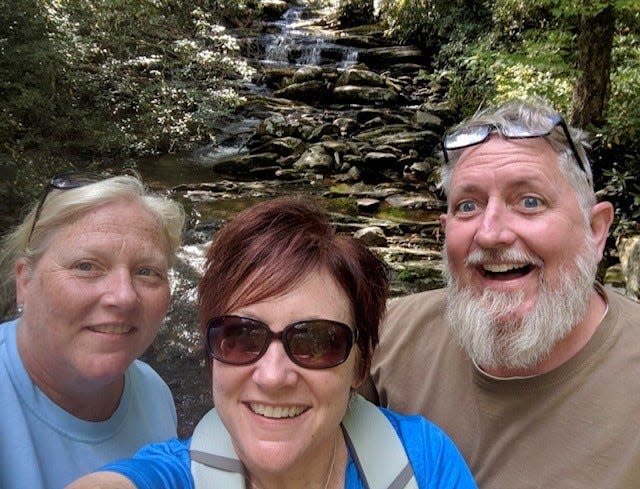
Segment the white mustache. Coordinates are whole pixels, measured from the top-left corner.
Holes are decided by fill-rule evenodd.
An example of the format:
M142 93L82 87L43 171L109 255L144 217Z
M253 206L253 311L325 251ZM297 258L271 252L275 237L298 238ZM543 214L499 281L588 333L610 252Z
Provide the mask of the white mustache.
M471 267L480 266L489 263L503 263L527 265L531 265L539 267L543 267L543 262L541 258L533 254L510 248L510 249L491 250L483 249L478 249L471 252L465 259L465 265Z

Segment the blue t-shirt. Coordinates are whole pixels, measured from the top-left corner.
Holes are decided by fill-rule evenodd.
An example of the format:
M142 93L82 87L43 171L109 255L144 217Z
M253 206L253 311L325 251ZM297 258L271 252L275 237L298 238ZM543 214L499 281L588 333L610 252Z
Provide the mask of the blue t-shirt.
M118 407L109 420L101 422L90 422L75 417L50 400L33 382L25 368L18 351L16 336L19 325L18 320L0 324L0 489L57 489L113 460L132 456L143 445L176 436L177 418L172 396L168 387L151 367L142 362L135 361L125 372L125 387Z
M380 407L398 433L412 466L420 489L476 489L477 487L462 457L453 443L443 431L420 416L405 416ZM127 477L140 489L194 489L194 483L190 470L191 459L189 453L190 440L179 440L174 438L166 442L148 445L140 450L134 458L115 462L99 469L103 471L117 472ZM364 489L364 485L350 453L345 478L345 489ZM380 447L381 457L384 457L384 447Z

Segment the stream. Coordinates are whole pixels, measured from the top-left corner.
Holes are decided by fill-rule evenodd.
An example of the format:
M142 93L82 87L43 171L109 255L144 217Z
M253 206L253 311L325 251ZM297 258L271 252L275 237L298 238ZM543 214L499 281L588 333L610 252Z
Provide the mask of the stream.
M253 61L261 76L246 86L247 105L235 115L221 118L216 143L187 154L155 156L138 161L141 175L152 188L165 189L186 207L189 219L185 242L172 275L173 302L156 340L143 357L169 384L177 405L180 437L189 436L200 417L212 406L208 376L204 369L203 351L197 330L196 287L203 266L206 247L216 229L250 204L280 195L302 195L314 197L329 211L340 233L363 233L362 239L389 263L393 296L441 286L438 216L444 207L430 176L436 164L432 152L446 126L454 119L441 99L442 89L424 76L428 59L413 47L385 45L380 32L358 33L334 30L326 25L326 13L293 6L278 20L268 23L256 36L242 40L248 52L261 54Z

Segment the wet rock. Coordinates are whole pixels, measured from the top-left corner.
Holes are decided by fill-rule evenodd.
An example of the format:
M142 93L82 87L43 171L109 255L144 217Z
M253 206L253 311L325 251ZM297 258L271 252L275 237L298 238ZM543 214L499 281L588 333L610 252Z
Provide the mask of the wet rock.
M342 31L334 41L336 44L364 49L370 49L380 47L384 44L384 40L381 39L384 34L378 33L351 33Z
M421 128L440 133L444 132L443 123L442 119L428 110L428 108L423 105L417 110L412 119L412 122L417 126Z
M286 137L277 138L270 140L260 147L255 150L259 151L276 153L281 156L288 156L294 154L300 154L304 149L303 141L299 138L290 136Z
M323 173L323 174L332 172L335 168L335 161L332 153L330 155L322 144L315 144L307 149L298 160L294 163L293 168L299 171L312 169L315 172Z
M326 123L316 127L309 133L307 137L307 141L318 141L328 136L334 136L340 134L340 128L332 123Z
M309 81L319 80L323 80L323 69L319 66L306 66L300 68L296 70L293 76L293 83L301 83Z
M388 47L382 47L362 50L359 54L359 60L369 66L376 68L385 67L391 64L406 63L413 63L421 66L425 66L429 64L429 60L423 52L418 48L414 46L392 46Z
M289 8L289 3L283 0L261 0L262 17L266 20L276 20L282 17L282 16Z
M442 201L438 200L431 196L411 195L395 195L387 198L386 201L390 206L397 208L427 209L442 209Z
M272 136L281 137L285 135L284 129L287 124L287 122L283 114L277 113L267 118L260 123L256 129L256 134L261 135L268 135Z
M288 78L292 78L295 72L293 68L289 67L270 67L262 70L260 78L261 82L265 84L268 88L281 88L282 81Z
M334 88L331 94L334 100L340 103L355 104L367 104L392 105L400 103L402 98L400 94L394 90L388 88L361 86L349 85L339 86Z
M327 100L331 92L328 84L321 80L312 80L299 83L293 83L285 87L274 92L276 96L302 101L313 102L322 102Z
M384 234L383 230L379 227L375 226L370 226L359 230L355 234L354 232L354 237L358 239L364 243L368 246L375 247L383 247L387 246L387 239Z
M428 181L432 171L432 165L427 161L417 161L408 165L403 168L403 176L407 179L415 179L423 181Z
M364 155L364 160L368 168L379 169L388 169L392 168L397 164L398 160L395 154L390 152L373 151L368 153Z
M355 119L344 117L339 117L333 121L333 124L339 127L341 136L346 136L353 133L360 126Z
M235 158L231 158L218 162L214 165L215 171L238 175L245 175L249 174L249 171L256 168L270 167L276 162L279 156L278 153L266 152L264 153L258 153L239 156Z
M380 87L386 87L387 85L386 78L374 72L360 69L348 69L339 77L336 83L337 86L354 85Z
M351 166L346 174L337 175L336 181L343 182L356 182L362 179L362 173L357 166Z
M388 65L384 66L384 73L390 76L412 76L419 71L424 69L424 65L419 63L393 63Z
M361 199L357 199L356 204L359 211L366 213L372 213L378 210L380 204L380 200L371 198L363 198Z
M392 146L404 152L414 149L421 155L431 154L439 142L439 136L431 131L413 131L409 130L392 134L386 134L375 137L369 142L375 146L382 146L387 145Z
M397 134L410 131L412 130L411 126L404 124L386 124L362 131L355 136L355 140L367 142L375 141L384 136Z

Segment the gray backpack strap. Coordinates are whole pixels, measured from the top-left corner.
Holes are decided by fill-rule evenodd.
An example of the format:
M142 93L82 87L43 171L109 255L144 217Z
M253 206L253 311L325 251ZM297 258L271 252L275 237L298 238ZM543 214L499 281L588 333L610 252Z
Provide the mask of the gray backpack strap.
M378 408L358 394L354 394L342 423L344 435L355 462L364 481L366 488L371 489L418 489L418 487L413 470L399 437L390 422Z
M245 488L245 475L244 466L237 457L229 434L214 408L207 413L198 423L193 434L190 447L191 465L191 471L196 489L215 488L241 489Z
M390 422L378 408L359 395L354 394L341 424L347 445L367 489L418 489L414 473L398 435ZM230 436L214 408L202 418L195 428L190 447L191 471L196 489L220 488L229 489L245 489L245 471L235 452Z

